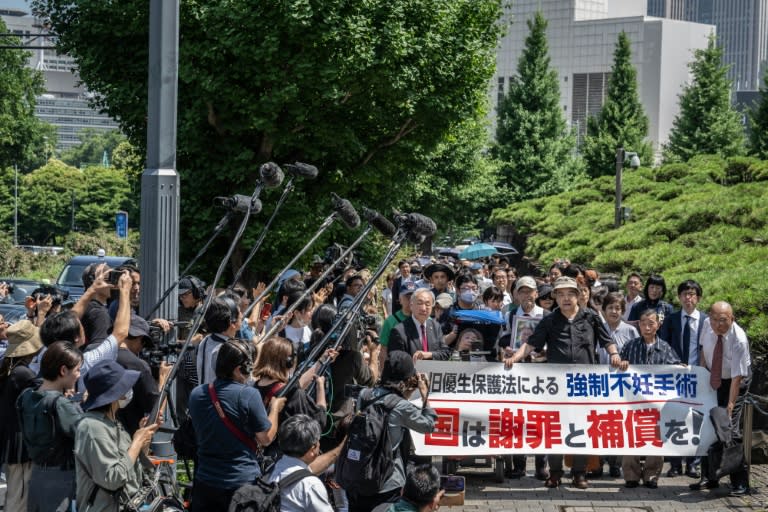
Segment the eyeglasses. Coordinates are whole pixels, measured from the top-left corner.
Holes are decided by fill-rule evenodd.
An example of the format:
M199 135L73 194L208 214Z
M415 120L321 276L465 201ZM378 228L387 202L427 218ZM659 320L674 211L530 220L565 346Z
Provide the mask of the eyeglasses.
M460 289L460 291L478 291L478 287L474 286L462 286Z

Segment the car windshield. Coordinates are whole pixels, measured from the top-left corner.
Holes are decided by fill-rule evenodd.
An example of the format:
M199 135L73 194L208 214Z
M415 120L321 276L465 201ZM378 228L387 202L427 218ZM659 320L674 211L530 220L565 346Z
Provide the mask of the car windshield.
M70 264L65 267L60 276L57 282L58 285L63 286L82 286L82 274L87 265L76 265Z

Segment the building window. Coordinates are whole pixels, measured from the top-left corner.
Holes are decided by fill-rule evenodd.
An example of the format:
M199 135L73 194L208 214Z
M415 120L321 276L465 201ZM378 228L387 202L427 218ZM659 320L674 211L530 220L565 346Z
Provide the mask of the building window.
M505 81L504 77L498 77L497 103L497 107L501 105L503 101L505 93Z

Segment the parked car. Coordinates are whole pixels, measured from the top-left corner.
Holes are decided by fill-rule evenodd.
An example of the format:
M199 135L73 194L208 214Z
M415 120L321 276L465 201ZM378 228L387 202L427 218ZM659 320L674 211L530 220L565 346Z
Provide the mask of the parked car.
M16 278L0 278L0 283L5 282L13 289L4 302L8 304L22 304L23 306L26 297L31 295L34 290L42 285L39 281Z
M20 304L0 304L0 313L3 317L9 324L13 324L18 321L27 318L27 310L25 306Z
M111 268L115 268L126 263L136 264L136 260L132 258L124 256L84 255L79 255L70 259L59 275L56 281L56 286L61 289L69 292L69 300L76 302L82 295L84 291L82 280L82 275L85 268L92 263L105 263Z

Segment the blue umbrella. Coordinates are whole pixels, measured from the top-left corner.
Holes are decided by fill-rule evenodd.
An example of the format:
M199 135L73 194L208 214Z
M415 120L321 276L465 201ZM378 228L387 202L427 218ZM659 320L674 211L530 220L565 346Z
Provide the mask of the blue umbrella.
M484 243L477 243L466 248L459 253L459 258L471 260L478 259L490 256L499 252L497 248L491 245Z

